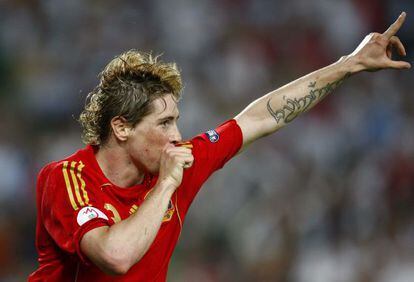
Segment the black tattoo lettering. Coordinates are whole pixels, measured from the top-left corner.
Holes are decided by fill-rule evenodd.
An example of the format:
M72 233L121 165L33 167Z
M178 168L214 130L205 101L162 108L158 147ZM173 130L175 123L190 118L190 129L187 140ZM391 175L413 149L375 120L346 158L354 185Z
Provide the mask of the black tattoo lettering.
M325 97L341 84L344 80L350 76L350 73L348 73L342 78L334 82L326 84L326 85L320 88L316 88L316 81L309 83L308 87L311 88L309 94L303 97L291 99L291 98L286 99L285 95L282 100L286 100L286 102L281 109L277 110L273 109L270 103L273 97L270 97L267 103L267 109L278 124L281 121L288 123L295 119L297 116L306 111L316 102L321 100Z

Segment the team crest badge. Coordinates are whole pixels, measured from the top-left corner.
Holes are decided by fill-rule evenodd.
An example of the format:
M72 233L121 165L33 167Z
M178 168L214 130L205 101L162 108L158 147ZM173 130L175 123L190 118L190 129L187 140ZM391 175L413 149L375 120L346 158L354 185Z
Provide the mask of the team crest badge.
M218 141L219 139L219 135L214 129L210 129L212 130L209 130L205 133L206 135L209 139L211 143L214 143Z
M165 212L162 222L170 221L174 213L175 209L175 208L171 200L170 198L170 200L167 211Z

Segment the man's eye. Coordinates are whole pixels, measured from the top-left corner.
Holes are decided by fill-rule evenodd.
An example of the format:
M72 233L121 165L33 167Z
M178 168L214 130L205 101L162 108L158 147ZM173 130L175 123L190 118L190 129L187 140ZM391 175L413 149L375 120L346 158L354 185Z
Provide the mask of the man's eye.
M171 121L169 120L165 120L167 121L163 121L161 124L162 126L166 126L170 124Z

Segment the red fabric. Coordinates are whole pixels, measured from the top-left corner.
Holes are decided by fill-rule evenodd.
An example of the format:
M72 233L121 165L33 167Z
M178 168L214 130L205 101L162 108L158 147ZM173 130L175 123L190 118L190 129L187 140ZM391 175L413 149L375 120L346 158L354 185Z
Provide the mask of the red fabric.
M84 257L80 249L80 242L84 234L93 229L102 226L110 226L114 224L117 216L113 211L114 207L119 215L120 219L125 219L142 204L147 194L156 183L157 178L152 176L146 176L142 184L125 189L117 187L111 183L103 174L96 160L94 153L94 147L90 146L61 161L52 163L43 168L38 177L37 188L37 211L36 246L39 256L39 268L29 276L29 281L166 281L168 264L180 234L183 221L190 205L201 186L212 173L221 167L237 153L242 144L242 134L240 128L234 120L230 120L217 128L218 140L216 141L205 134L201 134L190 140L193 146L193 153L195 160L193 166L185 171L182 183L171 198L169 213L171 217L167 218L167 213L155 239L148 251L140 261L136 264L123 276L108 276ZM79 211L84 207L94 207L106 215L107 219L103 216L94 218L80 226L77 220Z

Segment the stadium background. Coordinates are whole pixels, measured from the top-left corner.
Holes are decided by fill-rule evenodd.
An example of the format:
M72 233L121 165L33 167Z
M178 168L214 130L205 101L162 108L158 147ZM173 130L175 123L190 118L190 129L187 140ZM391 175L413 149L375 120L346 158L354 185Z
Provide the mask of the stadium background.
M407 22L398 35L406 45L409 61L413 62L414 44L414 1L405 0L379 1L371 0L336 1L324 0L256 1L251 0L195 1L137 1L29 0L3 1L0 8L0 281L23 281L36 266L34 243L35 213L35 178L39 168L49 161L61 158L80 147L80 131L76 119L83 105L85 96L97 83L97 74L114 55L131 48L162 53L164 61L176 61L182 70L185 86L181 109L180 125L184 136L188 138L234 116L252 100L302 75L332 62L353 50L366 34L372 31L383 31L404 9L408 14ZM192 206L169 272L169 281L209 281L386 282L409 282L414 276L414 152L413 70L362 74L351 78L337 91L316 108L277 133L258 142L210 179Z

